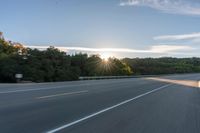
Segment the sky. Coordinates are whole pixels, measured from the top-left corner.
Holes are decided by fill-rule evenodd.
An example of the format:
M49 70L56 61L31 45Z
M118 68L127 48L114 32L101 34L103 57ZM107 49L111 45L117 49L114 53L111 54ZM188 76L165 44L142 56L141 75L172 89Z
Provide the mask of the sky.
M40 48L45 48L49 46L54 46L69 53L77 52L81 52L105 54L121 58L126 57L134 58L137 57L161 57L165 56L172 57L200 57L200 1L198 0L0 0L1 6L0 29L3 32L6 39L21 43L26 46Z

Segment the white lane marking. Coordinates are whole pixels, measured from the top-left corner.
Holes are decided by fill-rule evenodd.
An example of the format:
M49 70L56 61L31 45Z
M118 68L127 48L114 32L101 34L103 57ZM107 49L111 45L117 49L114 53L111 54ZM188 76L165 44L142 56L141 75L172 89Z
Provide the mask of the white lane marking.
M67 95L76 94L85 93L89 91L87 90L82 91L72 92L66 93L62 93L53 95L49 95L45 96L37 97L37 99L42 99L55 97Z
M17 93L22 92L37 91L42 90L46 90L55 89L62 88L67 87L65 88L70 87L75 87L87 85L89 86L90 85L99 85L104 84L117 83L115 82L119 83L126 82L131 82L128 80L129 81L125 80L127 81L118 81L104 82L96 83L98 82L92 83L87 83L89 82L77 85L67 85L59 86L51 87L47 87L32 89L24 89L16 90L4 91L0 91L0 94ZM49 85L51 85L50 83Z
M66 86L62 86L48 87L44 88L30 89L24 89L20 90L6 91L1 91L0 94L14 93L21 92L35 91L42 90L56 89L58 88L67 87L69 86L64 85Z
M63 129L71 126L81 122L88 119L103 113L110 110L122 105L123 105L137 99L149 94L150 94L157 91L165 88L173 84L168 84L163 86L162 86L153 90L147 92L132 98L119 103L112 106L104 109L95 113L92 114L84 117L82 118L67 124L62 126L46 132L47 133L54 133L59 131Z

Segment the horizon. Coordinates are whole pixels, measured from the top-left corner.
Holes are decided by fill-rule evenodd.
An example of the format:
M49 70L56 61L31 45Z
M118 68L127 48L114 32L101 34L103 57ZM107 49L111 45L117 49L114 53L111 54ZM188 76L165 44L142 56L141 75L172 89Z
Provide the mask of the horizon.
M200 2L193 0L169 0L165 1L157 0L112 0L108 1L104 0L95 2L91 0L79 1L70 0L66 1L62 0L36 0L28 2L24 0L15 1L7 0L2 0L3 5L2 9L3 21L0 21L0 29L4 34L6 40L12 40L21 43L27 47L31 46L36 48L53 46L67 50L69 52L80 52L90 54L105 54L119 58L125 58L123 57L134 58L138 57L141 58L150 57L154 58L161 57L174 57L178 58L193 57L199 57L200 44L200 28L198 27L200 18ZM11 8L13 10L7 10Z
M101 57L104 56L106 56L106 58L116 58L121 59L128 58L132 59L137 58L143 59L148 58L155 58L153 59L160 58L175 58L179 59L188 58L200 58L200 57L194 56L188 57L190 56L186 57L165 56L155 57L149 57L151 56L141 57L137 56L133 57L126 57L128 56L120 57L114 56L114 54L110 54L112 50L113 51L121 53L123 53L123 51L125 51L129 53L133 52L129 49L125 49L121 48L123 49L118 48L120 49L104 48L98 48L100 49L94 48L72 47L57 47L50 45L48 46L25 46L25 48L29 48L34 49L42 50L42 51L47 49L48 48L53 47L61 51L66 52L67 55L72 55L83 54L87 54L89 56L97 55ZM147 53L149 53L149 51L144 51ZM154 53L158 53L160 52L156 52Z

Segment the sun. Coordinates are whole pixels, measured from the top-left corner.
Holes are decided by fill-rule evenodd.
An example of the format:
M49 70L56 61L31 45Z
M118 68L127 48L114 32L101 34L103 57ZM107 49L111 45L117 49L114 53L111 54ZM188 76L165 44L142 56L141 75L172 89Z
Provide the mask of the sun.
M111 56L109 53L101 53L100 55L101 59L107 62Z

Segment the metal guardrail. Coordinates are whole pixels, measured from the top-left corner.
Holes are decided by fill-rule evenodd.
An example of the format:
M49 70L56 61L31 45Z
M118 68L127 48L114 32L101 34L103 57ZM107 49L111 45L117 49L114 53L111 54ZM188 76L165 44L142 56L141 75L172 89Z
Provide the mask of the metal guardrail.
M147 75L149 76L145 75L146 76L142 75L144 76L98 76L84 77L79 77L79 80L93 80L106 79L116 79L129 78L133 78L146 77L150 77L153 75Z
M98 76L84 77L79 77L79 80L93 80L108 79L115 79L130 78L138 78L153 77L158 77L163 75L137 75L135 76ZM195 81L197 82L197 86L196 87L200 88L200 80ZM164 76L170 75L174 75L172 74L168 74Z
M143 78L148 77L153 77L166 76L175 75L173 74L161 74L157 75L141 75L127 76L91 76L79 77L79 80L92 80L107 79L115 79L130 78L141 78L145 77Z

